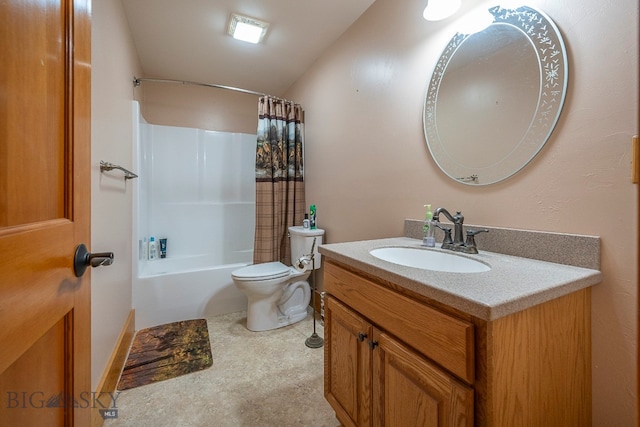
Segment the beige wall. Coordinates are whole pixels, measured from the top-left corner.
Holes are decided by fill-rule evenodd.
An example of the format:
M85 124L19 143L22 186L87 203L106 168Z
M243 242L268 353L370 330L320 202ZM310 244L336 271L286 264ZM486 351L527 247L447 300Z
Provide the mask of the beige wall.
M317 205L319 226L327 230L326 241L334 242L402 235L403 218L423 218L423 203L464 212L467 223L602 236L602 283L593 289L593 425L635 426L636 378L636 259L638 202L634 186L630 182L630 138L637 133L638 94L638 6L636 0L623 0L613 3L596 0L531 0L526 3L544 10L558 25L567 45L570 66L569 91L561 120L547 145L530 165L508 181L487 187L470 187L451 181L436 167L425 146L421 115L429 76L441 51L454 31L456 19L430 24L421 18L424 0L379 0L339 39L285 95L306 107L306 200ZM490 7L495 2L476 2Z
M138 62L120 0L102 0L93 2L92 11L92 185L92 235L91 252L112 251L116 255L113 266L92 269L92 384L94 391L102 375L132 306L131 277L132 221L132 181L125 182L121 173L116 171L101 175L99 168L100 160L111 162L132 170L132 135L131 102L133 98L133 77L139 68Z
M156 124L204 129L209 130L255 134L257 130L257 96L221 89L190 85L167 83L144 82L135 90L142 100L141 107L141 113L147 122ZM220 82L202 82L215 84Z

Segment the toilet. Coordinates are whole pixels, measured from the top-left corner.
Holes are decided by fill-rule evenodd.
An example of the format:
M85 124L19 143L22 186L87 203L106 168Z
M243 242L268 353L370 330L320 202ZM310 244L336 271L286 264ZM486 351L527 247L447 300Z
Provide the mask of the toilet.
M256 264L241 268L232 272L232 278L235 285L247 296L248 302L246 328L252 331L263 331L275 329L301 321L307 316L307 309L311 296L310 286L307 280L312 270L314 262L316 270L321 267L321 256L316 249L322 242L324 230L320 229L308 229L301 226L288 227L291 246L291 267L279 262L272 262ZM314 258L313 264L310 256L313 247Z

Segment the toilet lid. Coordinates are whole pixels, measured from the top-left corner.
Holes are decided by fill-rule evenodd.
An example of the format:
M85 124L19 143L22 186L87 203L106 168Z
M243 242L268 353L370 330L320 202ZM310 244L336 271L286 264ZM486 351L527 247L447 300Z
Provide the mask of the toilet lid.
M232 276L241 280L264 280L273 279L286 276L290 274L290 267L287 266L280 262L271 262L265 263L256 264L241 268L232 272Z

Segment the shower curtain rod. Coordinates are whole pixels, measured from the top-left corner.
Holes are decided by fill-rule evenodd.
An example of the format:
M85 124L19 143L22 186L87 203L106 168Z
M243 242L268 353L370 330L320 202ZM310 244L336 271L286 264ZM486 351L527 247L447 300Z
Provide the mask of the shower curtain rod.
M171 79L142 78L138 78L134 76L133 84L135 88L136 87L140 86L141 82L171 83L174 83L188 85L193 85L216 88L230 90L248 94L255 95L260 97L265 96L273 98L279 100L287 102L293 102L286 99L264 93L240 88L229 86L208 83L204 83Z

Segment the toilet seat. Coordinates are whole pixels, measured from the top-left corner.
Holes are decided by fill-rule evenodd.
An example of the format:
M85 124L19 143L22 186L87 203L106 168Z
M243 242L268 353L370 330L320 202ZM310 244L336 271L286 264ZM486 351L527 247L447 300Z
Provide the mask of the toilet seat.
M287 276L291 273L291 268L280 262L269 262L265 263L255 264L233 271L232 276L239 281L258 281L275 279Z

